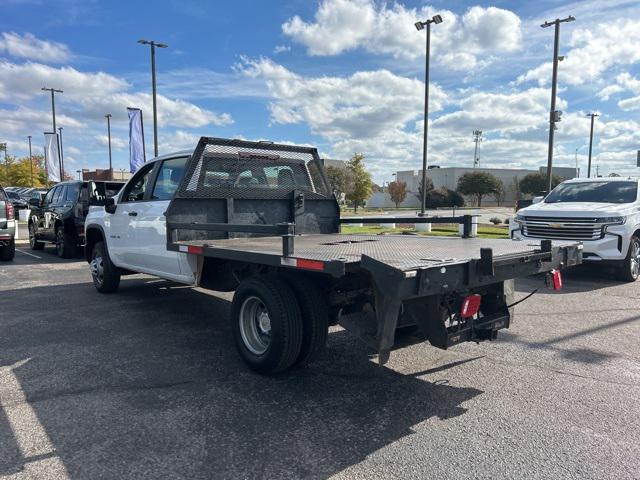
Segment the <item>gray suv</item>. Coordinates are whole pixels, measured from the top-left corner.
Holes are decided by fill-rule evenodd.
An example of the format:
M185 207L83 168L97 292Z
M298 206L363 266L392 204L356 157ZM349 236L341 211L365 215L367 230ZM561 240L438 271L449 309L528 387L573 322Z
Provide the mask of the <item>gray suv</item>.
M15 253L15 231L17 224L15 217L14 207L8 198L3 188L0 185L0 260L5 261L13 260Z

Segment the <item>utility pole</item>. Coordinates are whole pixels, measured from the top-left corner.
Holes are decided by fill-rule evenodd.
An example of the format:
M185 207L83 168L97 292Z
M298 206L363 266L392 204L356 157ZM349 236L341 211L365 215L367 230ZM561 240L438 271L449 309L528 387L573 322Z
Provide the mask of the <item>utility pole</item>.
M32 188L34 187L33 176L33 172L32 151L32 145L31 140L32 136L30 135L28 136L29 150L30 170L30 184Z
M596 178L599 178L600 177L599 170L599 165L600 164L596 165Z
M592 157L593 131L594 133L594 119L600 115L596 113L590 113L586 116L591 118L590 133L589 147L588 162L588 173L587 177L590 178L591 171Z
M424 120L423 139L423 151L422 174L422 188L421 211L420 216L424 216L426 207L426 184L427 162L428 119L430 67L430 46L431 24L433 23L437 24L442 23L443 19L440 15L436 15L426 21L419 21L415 23L415 27L419 31L423 30L425 26L427 27L426 38L425 82Z
M474 158L473 166L474 168L479 167L480 160L479 155L479 143L483 140L481 139L482 135L482 131L480 130L474 130L473 133L475 145Z
M64 181L64 157L63 150L62 133L63 127L58 127L59 133L59 147L60 151L61 171L61 181Z
M105 115L106 120L107 118L108 136L108 144L109 162L110 180L113 180L112 159L111 141L110 124L110 119L112 116L110 113Z
M154 129L154 156L157 157L158 155L158 146L157 123L157 115L156 92L156 77L155 54L155 48L167 48L168 45L156 42L152 40L150 41L142 39L137 42L144 45L150 45L151 55L152 84L153 115Z
M50 91L51 95L52 112L52 116L53 130L54 136L57 132L56 124L55 103L55 93L64 93L62 90L51 88L42 87L41 90L44 91ZM63 168L60 146L59 142L55 142L57 143L59 163L61 182L63 179Z
M563 19L556 19L551 22L547 21L540 27L545 28L555 26L554 39L554 47L553 66L552 85L549 130L548 158L547 169L547 191L550 192L552 188L552 172L553 152L555 124L560 121L562 112L556 110L557 75L559 58L558 54L559 48L559 43L560 23L569 22L576 20L573 16L569 16Z

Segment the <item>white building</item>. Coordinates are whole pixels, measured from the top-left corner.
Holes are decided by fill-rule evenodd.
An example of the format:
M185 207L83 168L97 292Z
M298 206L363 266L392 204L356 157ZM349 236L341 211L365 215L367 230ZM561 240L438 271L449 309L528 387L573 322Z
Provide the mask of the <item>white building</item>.
M529 169L474 168L460 167L448 167L444 168L429 168L426 176L432 180L435 189L443 187L456 191L459 178L466 173L481 172L491 173L505 184L505 193L504 204L513 205L518 195L518 182L525 176L532 173L541 173L546 174L546 167L541 167L537 170ZM397 171L396 176L397 181L407 183L407 197L401 206L416 208L420 206L419 193L419 186L422 176L422 170ZM388 195L379 193L372 196L367 203L367 207L378 208L390 208L395 206ZM563 179L576 178L576 169L568 167L553 167L553 173ZM491 196L483 197L483 205L497 205L497 201Z

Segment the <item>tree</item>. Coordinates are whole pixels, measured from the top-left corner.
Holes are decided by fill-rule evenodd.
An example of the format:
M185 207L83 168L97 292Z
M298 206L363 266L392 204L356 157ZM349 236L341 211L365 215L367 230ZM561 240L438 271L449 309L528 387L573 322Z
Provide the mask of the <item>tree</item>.
M354 213L357 212L358 205L363 204L372 194L372 181L370 173L366 171L364 164L364 154L360 153L356 153L347 163L347 170L349 171L351 179L346 192L346 198L354 204Z
M493 175L487 172L475 172L471 173L466 173L458 179L457 187L457 191L464 195L474 196L477 201L477 206L480 207L483 196L496 193L500 187L499 186L499 180Z
M332 188L337 198L340 199L345 195L348 189L350 181L350 171L346 168L342 168L331 166L327 166L325 170L327 177Z
M407 193L407 186L405 182L400 182L394 181L388 184L388 189L391 199L395 204L397 209L401 203L405 200Z
M17 158L8 154L6 162L0 162L0 184L7 186L12 186L31 187L31 167L29 157ZM48 186L44 164L44 157L40 155L33 155L33 186L41 188ZM67 173L64 177L68 177Z
M506 196L507 192L506 187L503 181L497 178L498 182L498 188L493 194L494 198L499 206L500 206L504 203Z
M519 184L520 191L525 194L537 195L539 192L543 192L547 190L547 178L545 174L541 173L532 173L523 177ZM559 177L555 175L552 178L552 188L554 188L563 180Z
M434 189L434 185L433 182L430 177L426 176L426 188L427 194ZM418 197L421 203L422 200L422 176L420 176L418 186Z

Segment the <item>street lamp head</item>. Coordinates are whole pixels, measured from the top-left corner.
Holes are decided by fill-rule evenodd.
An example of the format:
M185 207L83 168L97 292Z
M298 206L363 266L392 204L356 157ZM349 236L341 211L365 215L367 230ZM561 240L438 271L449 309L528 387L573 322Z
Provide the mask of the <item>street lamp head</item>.
M156 43L158 44L155 44L156 47L161 48L166 48L169 46L165 44Z
M431 20L432 23L438 24L442 23L443 19L442 19L441 15L437 14Z
M419 21L415 23L415 26L418 31L423 30L424 28L425 23L420 21Z
M152 43L148 41L143 39L139 39L137 43L147 45L145 44L149 44Z
M111 118L112 116L113 115L109 113L103 116L106 118Z

